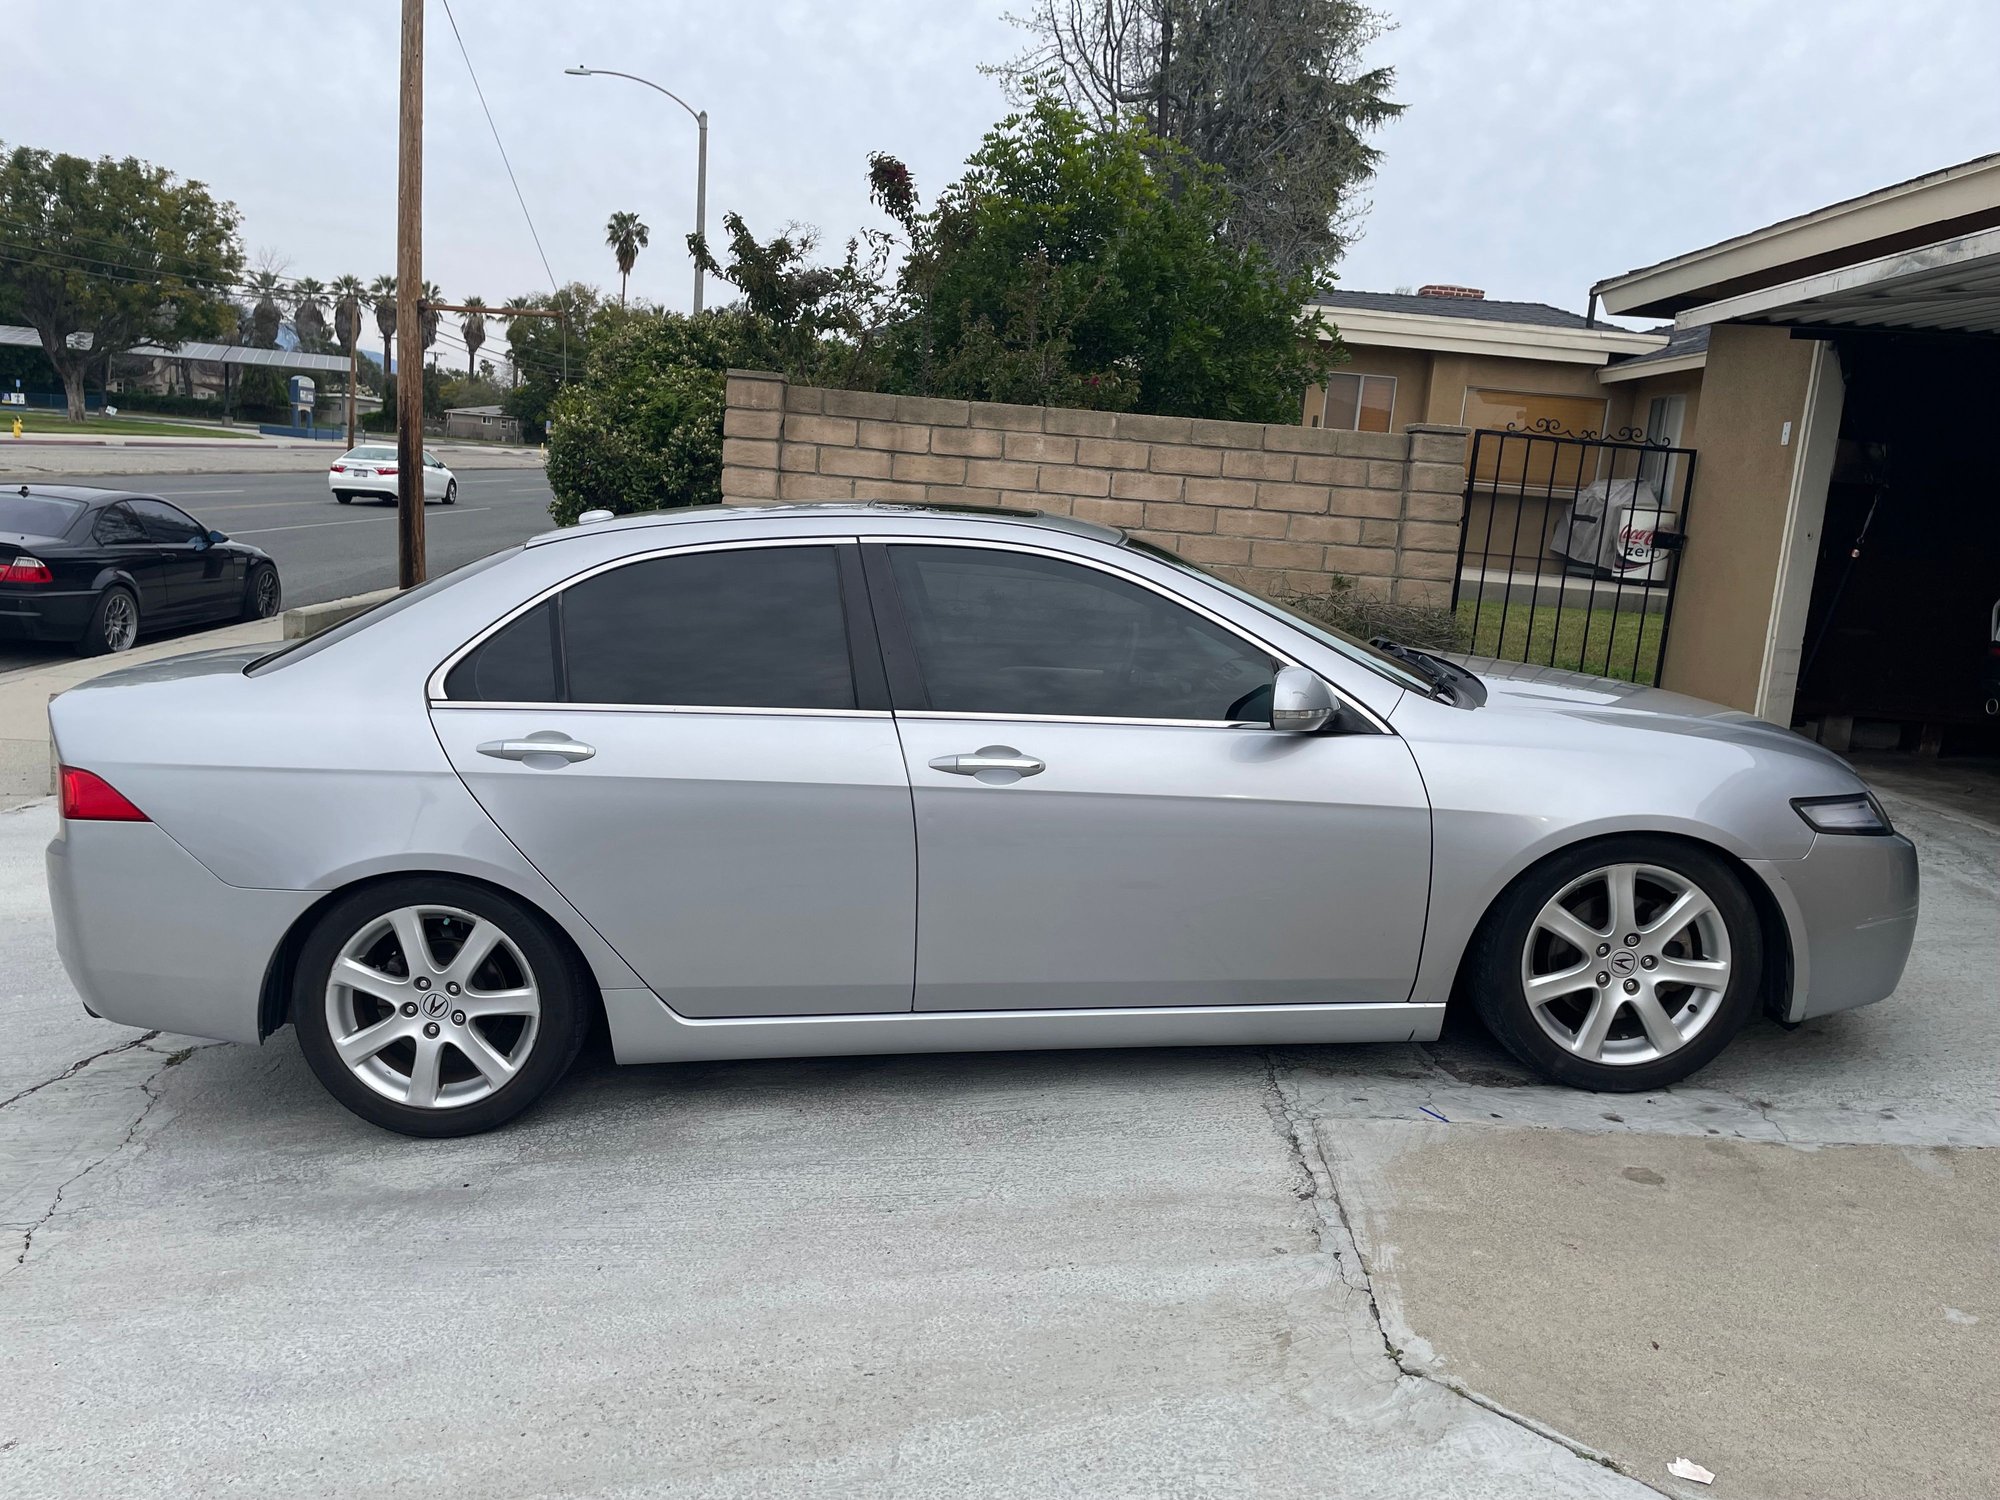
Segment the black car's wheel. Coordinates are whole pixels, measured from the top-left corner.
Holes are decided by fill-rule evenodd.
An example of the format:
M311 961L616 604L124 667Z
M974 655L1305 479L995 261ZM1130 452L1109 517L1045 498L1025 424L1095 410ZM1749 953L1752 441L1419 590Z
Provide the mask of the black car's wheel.
M457 488L455 479L448 482L443 498L443 504L448 505L455 504Z
M1719 856L1673 839L1622 835L1561 852L1526 873L1495 904L1474 943L1469 971L1474 1004L1496 1038L1521 1061L1551 1081L1594 1091L1642 1092L1674 1083L1709 1063L1757 1008L1763 966L1763 936L1757 914L1740 878Z
M346 492L336 491L333 496L339 504L346 505L351 504L354 498L352 492Z
M527 1108L566 1072L586 1035L588 979L538 915L505 895L471 882L442 876L399 879L359 891L329 907L304 945L292 978L291 1014L305 1058L326 1088L348 1109L372 1123L415 1137L461 1136L495 1128Z
M263 619L277 616L282 606L281 583L275 566L269 563L257 563L247 577L242 619Z
M136 643L139 626L139 607L136 595L123 584L111 584L99 596L84 634L75 646L80 655L89 656L125 652Z

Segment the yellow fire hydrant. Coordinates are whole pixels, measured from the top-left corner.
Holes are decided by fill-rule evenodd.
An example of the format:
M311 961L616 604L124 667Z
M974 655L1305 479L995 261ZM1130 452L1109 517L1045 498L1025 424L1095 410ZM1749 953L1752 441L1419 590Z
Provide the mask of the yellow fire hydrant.
M23 434L23 424L21 418L17 416L12 420L12 437L19 440Z

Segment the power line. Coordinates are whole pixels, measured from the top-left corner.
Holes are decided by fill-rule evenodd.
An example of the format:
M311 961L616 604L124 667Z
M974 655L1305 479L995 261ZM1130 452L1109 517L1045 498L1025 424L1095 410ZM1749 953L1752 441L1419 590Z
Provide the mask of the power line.
M450 0L444 0L444 8L497 148L551 285L552 291L559 291L560 287L548 262L537 231L498 131L451 7Z

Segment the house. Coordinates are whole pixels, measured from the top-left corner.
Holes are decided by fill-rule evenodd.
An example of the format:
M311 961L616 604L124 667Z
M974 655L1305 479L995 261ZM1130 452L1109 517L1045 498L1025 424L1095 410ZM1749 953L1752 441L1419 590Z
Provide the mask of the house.
M448 409L445 414L445 434L450 437L484 439L506 442L520 442L521 435L519 419L506 415L500 405L481 405Z
M1699 450L1662 682L1814 733L1836 748L2000 748L2000 447L1992 442L1992 413L2000 397L2000 154L1990 155L1810 211L1598 282L1592 296L1610 315L1673 320L1669 343L1599 377L1643 393L1687 384L1689 445Z

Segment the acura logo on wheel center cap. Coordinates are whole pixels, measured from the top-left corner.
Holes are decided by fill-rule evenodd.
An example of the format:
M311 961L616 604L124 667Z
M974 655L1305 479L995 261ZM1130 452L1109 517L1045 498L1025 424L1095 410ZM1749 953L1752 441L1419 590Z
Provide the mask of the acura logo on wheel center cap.
M445 994L433 991L424 998L423 1009L425 1015L433 1018L443 1016L449 1008L450 1002Z
M1614 973L1620 976L1629 976L1636 971L1638 964L1636 956L1631 951L1620 951L1611 956L1610 967Z

